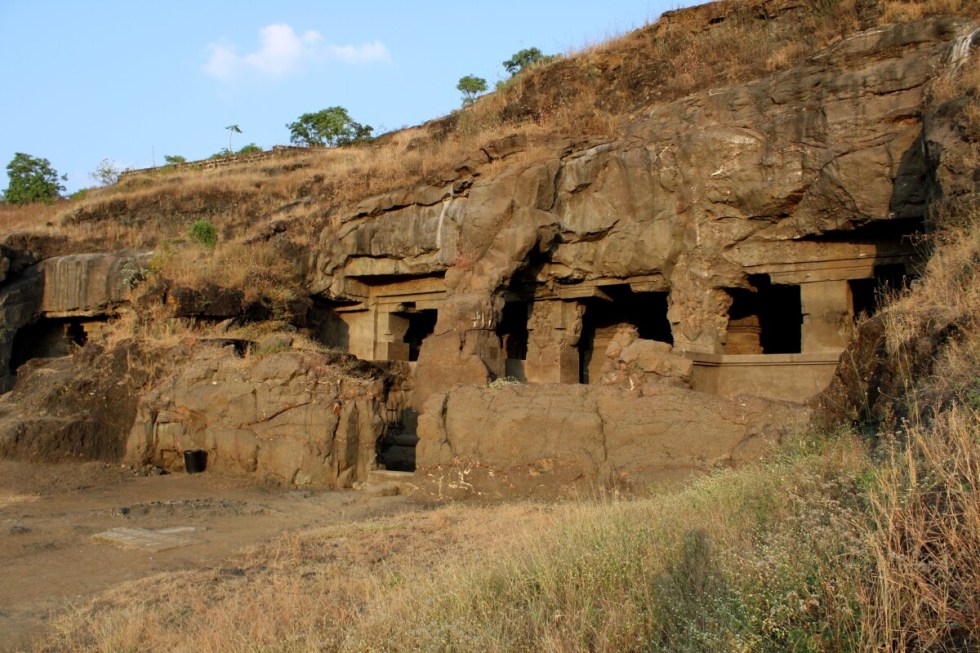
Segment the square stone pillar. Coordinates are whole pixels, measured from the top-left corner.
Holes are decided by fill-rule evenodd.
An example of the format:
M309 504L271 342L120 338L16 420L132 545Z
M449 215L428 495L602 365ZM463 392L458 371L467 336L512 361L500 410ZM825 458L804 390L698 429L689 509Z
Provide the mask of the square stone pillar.
M850 289L847 280L833 280L805 283L800 286L803 315L801 353L825 353L842 351L850 340L853 330L853 316Z
M336 335L335 342L330 343L335 346L342 346L348 353L365 360L372 360L375 356L375 316L377 312L373 309L359 311L339 313L338 317L342 325L334 327L344 332Z
M557 300L548 300L532 302L528 324L528 349L524 367L525 377L528 383L579 383L579 352L577 346L580 337L584 308L580 303Z
M380 312L379 317L378 339L374 357L379 360L392 360L409 361L409 345L404 340L410 325L409 318L391 313Z

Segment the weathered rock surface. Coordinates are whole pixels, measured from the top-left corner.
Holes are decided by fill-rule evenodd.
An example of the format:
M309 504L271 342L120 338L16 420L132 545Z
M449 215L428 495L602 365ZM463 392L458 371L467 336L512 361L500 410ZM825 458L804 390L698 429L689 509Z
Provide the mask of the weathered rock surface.
M475 484L478 478L495 479L504 493L509 484L559 486L579 482L594 484L659 482L714 468L757 459L804 419L796 406L749 397L730 399L663 386L648 386L634 393L606 386L509 384L496 387L459 386L431 397L419 422L420 441L417 450L417 477L453 482L453 475L465 474L456 481ZM460 470L481 469L477 475Z
M0 393L8 390L13 386L15 370L10 369L10 364L13 353L15 340L18 331L38 318L43 296L43 276L35 269L13 282L5 284L0 292Z
M121 457L134 420L140 389L185 355L179 350L167 351L148 350L132 340L110 348L91 344L75 356L52 359L33 359L22 366L14 390L0 397L0 457L5 457L47 461L78 458L114 461Z
M139 408L127 445L126 460L138 465L152 464L173 470L183 467L182 452L191 448L208 450L208 467L226 472L254 474L260 478L290 484L346 487L364 478L374 465L376 441L384 428L379 403L384 393L384 379L353 377L330 365L324 355L296 352L272 354L256 360L239 358L226 348L203 348L195 352L189 363L141 397Z
M713 89L642 111L615 141L559 144L550 157L528 161L507 157L494 162L495 174L481 174L488 164L474 160L450 174L398 192L364 200L322 232L313 290L331 298L358 301L357 281L444 273L446 294L435 331L422 345L418 368L418 403L456 383L481 383L503 374L503 355L494 333L502 310L501 292L517 281L557 293L592 283L641 280L647 291L669 292L668 313L675 351L724 354L731 294L726 289L751 289L750 275L766 274L792 262L855 258L853 248L866 241L875 225L892 221L894 242L924 219L936 171L945 169L944 154L965 137L940 121L922 122L927 85L961 41L971 39L976 26L960 19L938 18L876 28L845 39L793 69L749 83Z
M9 389L13 383L15 370L11 369L15 336L23 329L29 329L41 318L70 318L77 319L106 316L112 314L127 302L131 283L141 269L148 254L128 251L97 254L74 254L49 258L26 268L22 267L23 261L34 258L30 252L14 252L10 249L0 260L8 262L0 266L6 272L17 273L0 290L0 392Z
M46 259L40 265L44 281L44 293L40 310L42 314L53 316L85 316L102 315L112 311L128 301L128 295L133 283L139 276L149 255L144 252L123 252L67 255Z

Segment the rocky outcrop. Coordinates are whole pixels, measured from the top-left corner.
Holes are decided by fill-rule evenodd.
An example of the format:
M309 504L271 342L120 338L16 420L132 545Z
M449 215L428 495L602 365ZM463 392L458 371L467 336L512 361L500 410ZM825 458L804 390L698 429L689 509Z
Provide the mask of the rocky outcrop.
M482 145L458 164L378 195L340 205L325 191L289 205L323 230L308 260L297 244L279 253L302 258L307 296L273 309L242 288L173 288L163 281L143 293L140 318L153 319L159 311L205 323L277 319L363 359L396 361L413 377L401 386L397 406L378 407L390 388L379 375L344 376L334 360L289 350L293 337L267 344L263 355L243 359L220 349L200 350L142 397L128 440L128 460L176 468L185 449L207 448L212 467L298 484L349 486L373 466L384 417L399 413L398 438L381 438L384 446L403 447L419 415L418 464L425 478L479 473L516 483L628 483L658 480L752 458L778 439L797 413L780 402L711 396L686 389L692 387L731 397L748 389L761 395L801 402L824 387L862 312L873 312L878 291L893 280L903 283L914 252L906 236L921 229L936 201L969 201L979 177L964 152L978 137L963 120L964 100L931 101L930 83L963 60L978 39L976 25L952 17L875 28L841 40L789 70L738 84L718 85L681 98L649 88L663 72L650 70L617 91L624 118L615 135L544 140L517 134ZM0 372L6 370L13 337L40 316L68 319L110 313L125 299L127 282L140 277L140 255L62 257L27 267L38 259L0 250ZM699 31L737 17L726 4L692 11L690 20L668 15L661 28ZM195 212L241 205L251 193L211 189L194 196ZM787 21L807 10L797 2L762 2ZM288 240L286 223L271 223L253 238ZM62 373L70 362L30 367L30 379ZM526 386L486 384L506 375L530 383ZM875 23L874 3L863 3L862 22Z
M128 251L96 254L74 254L49 258L24 269L23 262L34 258L32 253L4 249L0 254L0 271L17 274L0 289L0 391L8 391L14 382L16 370L12 368L18 358L14 353L19 353L22 360L30 357L24 352L14 352L15 339L21 331L35 331L17 346L23 349L29 348L27 341L47 338L37 326L40 319L76 319L103 318L114 313L127 302L131 285L140 274L148 254Z
M663 386L647 386L641 391L625 392L618 388L600 386L503 384L491 387L459 386L431 397L419 422L420 441L417 450L417 479L429 485L443 483L445 489L466 489L482 492L528 491L541 484L553 489L577 483L597 485L661 482L720 467L757 459L803 419L797 407L750 397L729 399Z
M448 174L434 176L415 187L365 200L322 233L314 290L336 300L362 301L365 284L395 276L444 274L445 296L434 333L422 345L417 368L418 403L458 382L481 383L504 374L504 356L497 334L505 291L517 285L531 289L532 298L582 296L591 285L620 282L669 295L667 312L675 351L724 355L733 289L756 293L753 277L795 272L794 283L813 281L812 267L862 258L870 237L879 254L901 250L901 237L922 223L936 170L942 168L943 148L936 144L963 137L923 124L925 90L954 47L976 28L963 20L939 18L877 28L849 37L786 72L741 85L716 88L639 112L616 140L560 143L547 155L523 159L506 150L494 162L487 151ZM804 338L816 353L844 346L838 331L848 326L848 308L822 305L846 296L846 279L823 270L833 289L806 288L803 298ZM550 326L574 337L576 325L565 322Z
M47 316L96 316L110 313L128 301L129 291L143 273L149 254L141 252L121 251L123 252L68 255L46 259L40 265L44 281L44 292L40 312Z
M170 470L183 467L182 452L191 448L208 450L208 467L228 473L249 474L272 481L300 485L347 487L364 478L376 459L375 444L384 426L380 409L386 384L381 375L357 374L358 366L348 361L346 368L332 365L324 355L305 352L277 353L253 359L237 357L231 348L204 347L195 352L188 364L144 394L127 445L126 460L137 465L153 464Z
M12 391L0 397L0 457L45 461L83 459L118 461L124 452L126 440L132 426L141 389L179 362L186 354L182 349L151 349L133 341L126 341L110 348L92 343L74 356L51 359L33 359L20 368L16 385Z

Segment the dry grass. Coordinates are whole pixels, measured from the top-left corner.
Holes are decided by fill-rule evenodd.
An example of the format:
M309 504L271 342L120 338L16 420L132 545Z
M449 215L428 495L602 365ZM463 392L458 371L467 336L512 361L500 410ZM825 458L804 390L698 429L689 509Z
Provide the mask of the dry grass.
M0 203L0 233L7 234L18 232L50 229L55 227L55 219L64 210L66 202L56 202L49 204L37 204L23 205Z
M223 567L207 571L154 576L143 581L127 584L61 619L50 639L37 650L65 651L338 651L364 606L403 584L422 570L438 567L449 550L456 556L474 558L491 553L524 525L553 523L548 507L514 505L497 508L447 507L380 520L289 535L247 553Z
M892 451L890 459L876 472L873 492L869 493L873 521L865 536L874 558L874 577L861 598L868 607L863 630L868 649L892 652L944 650L970 651L980 649L980 438L980 376L973 405L955 406L940 414L931 426L917 425L907 431L908 445Z
M929 16L942 15L963 15L977 18L980 14L980 10L974 0L887 0L883 3L884 7L882 17L882 22L901 22L921 19Z
M860 576L854 550L855 479L866 460L855 440L845 439L816 451L799 452L767 466L709 477L682 491L636 500L587 500L551 505L452 506L364 523L286 536L213 570L155 577L126 585L58 620L50 638L37 650L244 651L472 651L789 650L815 640L823 650L841 650L856 637L854 615L842 609Z

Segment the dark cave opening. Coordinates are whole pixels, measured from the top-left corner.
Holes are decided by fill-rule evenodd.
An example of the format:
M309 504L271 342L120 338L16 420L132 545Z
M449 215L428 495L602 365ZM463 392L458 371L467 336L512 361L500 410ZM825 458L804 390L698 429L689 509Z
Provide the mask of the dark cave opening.
M59 319L41 318L35 322L21 328L14 336L9 364L9 372L14 375L17 369L27 361L38 358L54 358L68 355L85 345L95 324L102 324L104 320L89 319L85 320L75 319Z
M725 354L783 354L802 353L802 327L803 321L801 291L799 285L774 285L767 275L753 275L749 277L750 288L734 288L726 290L732 298L732 304L729 310L729 321L725 349Z

